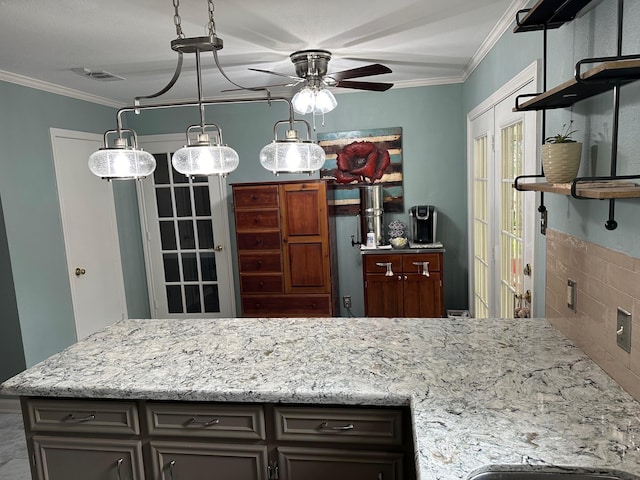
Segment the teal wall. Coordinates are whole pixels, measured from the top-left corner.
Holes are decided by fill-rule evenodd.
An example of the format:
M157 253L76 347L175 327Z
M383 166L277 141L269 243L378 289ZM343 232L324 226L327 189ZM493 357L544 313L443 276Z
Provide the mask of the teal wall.
M28 367L76 341L70 290L67 279L65 255L50 140L49 127L98 132L102 132L113 124L114 109L5 82L0 83L0 192L2 197L7 246L11 262L13 286L6 274L0 276L0 289L4 291L14 290L16 310L2 303L2 323L14 324L19 322L22 337L13 338L14 342L21 343L24 351L24 361Z
M405 214L385 218L385 224L397 217L408 224L408 208L414 204L435 204L439 211L438 236L445 246L445 304L447 308L467 308L466 211L466 182L464 162L465 148L463 137L462 84L451 85L393 90L383 93L349 93L337 95L338 108L325 116L325 125L317 118L317 132L328 132L398 126L403 128L403 157L405 200ZM210 106L207 110L207 122L218 124L222 128L224 141L238 151L241 160L239 168L228 176L227 183L233 183L310 178L306 176L281 175L277 178L262 168L258 160L259 150L273 139L273 123L287 118L288 109L285 103L275 103L270 107L264 103L252 104ZM352 312L358 317L364 314L360 249L351 246L351 235L356 234L357 222L355 216L340 216L337 220L337 233L340 295L351 295L353 300ZM139 135L181 132L191 123L197 123L197 108L170 111L150 111L128 117L129 124ZM236 275L236 295L239 292ZM228 211L232 218L231 204ZM236 234L232 231L232 243Z

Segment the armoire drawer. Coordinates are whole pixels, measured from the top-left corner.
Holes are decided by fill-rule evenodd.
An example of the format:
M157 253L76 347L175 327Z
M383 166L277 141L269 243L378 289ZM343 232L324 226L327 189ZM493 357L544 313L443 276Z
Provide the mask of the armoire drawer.
M282 293L284 290L284 283L282 275L241 275L240 278L241 289L242 293Z
M279 250L281 247L280 232L268 232L266 233L238 233L237 235L238 251L247 250Z
M251 253L239 252L239 273L278 273L282 271L281 252L261 252Z
M264 186L235 186L233 190L234 198L234 206L236 209L241 208L259 208L278 207L278 189L277 185L266 185Z
M236 229L239 231L247 231L267 229L280 230L279 214L279 210L250 210L248 211L237 211L235 216L236 220Z
M290 295L247 295L242 297L242 308L244 316L251 316L255 317L267 315L271 317L276 316L309 316L314 317L323 316L331 316L331 297L329 294L323 295Z

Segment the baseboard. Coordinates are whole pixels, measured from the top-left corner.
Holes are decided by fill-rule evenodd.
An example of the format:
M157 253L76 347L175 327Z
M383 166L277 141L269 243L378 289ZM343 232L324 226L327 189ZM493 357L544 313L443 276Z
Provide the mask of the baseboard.
M0 413L21 413L20 402L18 398L0 398Z

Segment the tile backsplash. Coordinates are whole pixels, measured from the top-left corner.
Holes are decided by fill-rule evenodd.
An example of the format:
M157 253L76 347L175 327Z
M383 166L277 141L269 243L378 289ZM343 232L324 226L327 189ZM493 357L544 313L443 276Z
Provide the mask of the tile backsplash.
M565 334L636 399L640 402L640 259L626 255L554 230L547 230L546 294L546 316L553 325ZM632 313L631 353L617 346L616 323L618 306ZM576 312L567 306L567 284L569 279L576 281Z

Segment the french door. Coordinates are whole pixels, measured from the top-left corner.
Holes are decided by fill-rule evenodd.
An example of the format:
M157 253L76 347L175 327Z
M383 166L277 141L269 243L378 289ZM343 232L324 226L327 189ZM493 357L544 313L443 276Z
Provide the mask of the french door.
M138 190L146 258L151 310L153 318L171 318L234 317L235 311L228 218L225 198L226 192L225 180L218 177L202 177L188 178L174 170L171 164L171 153L184 144L184 135L159 135L140 138L140 144L155 157L157 164L155 172L140 183Z
M512 186L515 176L534 173L537 153L536 116L535 112L512 112L516 95L536 92L536 70L533 65L469 114L468 135L469 207L470 308L475 318L507 318L515 316L530 316L533 291L533 262L535 230L535 214L534 197L515 190Z

